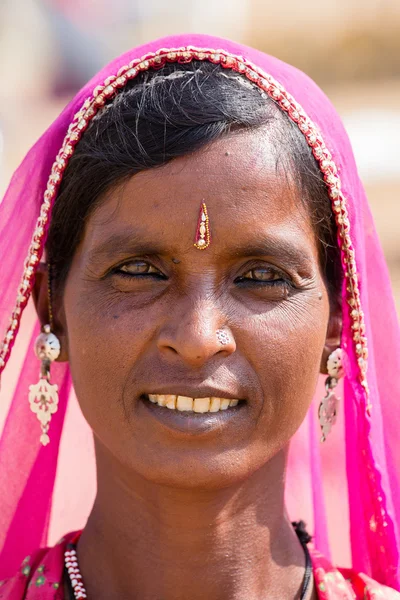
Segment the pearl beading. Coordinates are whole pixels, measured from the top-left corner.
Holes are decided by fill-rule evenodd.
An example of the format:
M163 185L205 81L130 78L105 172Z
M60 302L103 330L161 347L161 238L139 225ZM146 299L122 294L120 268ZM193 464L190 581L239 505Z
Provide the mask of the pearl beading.
M302 132L318 163L328 190L337 226L339 244L346 283L347 300L353 336L353 346L359 369L359 381L363 390L362 398L367 419L371 414L367 376L368 350L363 310L361 306L358 275L354 248L352 243L346 198L342 193L339 173L331 153L328 149L318 128L311 120L303 109L278 81L243 57L230 54L222 49L216 50L188 46L174 49L163 48L154 53L149 53L120 68L116 75L109 76L102 85L97 86L74 117L53 165L48 182L18 289L16 303L0 351L0 375L6 365L20 326L21 316L31 294L35 271L42 256L51 212L63 174L78 142L94 116L129 81L135 79L139 73L153 68L158 69L168 62L208 61L241 74L274 100ZM384 506L378 473L372 467L371 462L368 466L370 491L375 507L374 513L370 516L370 532L378 534L382 541L388 526L388 516ZM384 542L378 542L380 549L384 552ZM369 446L368 455L372 454Z
M64 559L65 567L68 573L74 594L75 600L87 599L87 594L83 583L83 579L79 569L76 550L75 549L65 550Z

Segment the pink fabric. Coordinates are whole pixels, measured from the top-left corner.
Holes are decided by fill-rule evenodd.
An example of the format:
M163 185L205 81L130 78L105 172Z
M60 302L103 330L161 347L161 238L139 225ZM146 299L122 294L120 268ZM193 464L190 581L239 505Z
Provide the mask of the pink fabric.
M400 541L398 525L400 521L400 453L398 438L400 411L400 335L386 266L362 185L359 178L348 138L334 109L322 92L306 75L274 58L226 40L200 35L187 35L161 39L130 51L109 64L86 85L31 150L15 173L0 208L0 247L1 265L0 332L6 329L15 300L24 262L52 164L73 117L94 88L133 59L163 47L174 48L189 45L205 48L221 48L233 54L243 56L271 75L289 91L317 125L338 167L347 200L369 348L368 378L372 408L372 418L366 418L364 393L359 381L348 305L343 300L343 322L342 345L345 351L344 412L343 436L331 445L330 438L322 450L315 429L316 399L310 410L310 416L294 438L288 471L288 501L293 518L309 516L318 549L328 556L331 539L330 524L334 517L330 515L329 493L324 495L323 485L329 485L323 465L345 452L345 471L339 459L335 483L342 492L343 514L349 516L349 532L344 522L339 534L350 548L353 568L400 590L399 555ZM57 471L59 447L70 390L68 365L56 365L52 376L60 388L60 409L51 422L51 445L45 448L39 447L39 426L28 406L27 387L37 379L39 366L32 352L32 338L29 344L17 346L20 352L27 352L6 418L0 446L0 578L12 574L25 555L47 542L50 519L59 521L60 526L72 519L81 520L85 514L54 514L54 480L67 497L70 490L62 487L62 473ZM93 469L92 454L85 463ZM90 508L82 497L85 512ZM76 485L74 497L79 493Z
M64 553L68 545L76 536L76 531L65 536L52 548L38 550L31 556L25 557L16 573L10 578L0 582L0 600L63 600L63 579ZM376 582L364 574L359 574L349 569L338 569L332 566L331 562L315 549L310 548L314 579L318 600L372 600L378 598L382 600L400 600L400 594L393 590Z

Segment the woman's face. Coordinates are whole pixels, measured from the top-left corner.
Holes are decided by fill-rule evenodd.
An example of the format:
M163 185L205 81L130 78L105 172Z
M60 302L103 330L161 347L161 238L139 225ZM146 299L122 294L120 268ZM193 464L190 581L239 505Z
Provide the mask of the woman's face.
M122 465L153 481L179 487L223 487L245 478L286 447L305 416L315 390L329 319L329 301L318 259L318 247L305 204L297 188L276 164L276 155L264 131L242 133L219 140L206 149L135 176L109 193L87 222L84 238L76 251L64 291L63 324L74 385L83 412L99 443ZM217 397L241 400L236 407L205 413L182 412L150 403L147 395L179 395L192 398ZM210 219L211 245L202 252L194 247L200 205L205 201ZM221 345L215 333L222 328L231 336L228 344Z

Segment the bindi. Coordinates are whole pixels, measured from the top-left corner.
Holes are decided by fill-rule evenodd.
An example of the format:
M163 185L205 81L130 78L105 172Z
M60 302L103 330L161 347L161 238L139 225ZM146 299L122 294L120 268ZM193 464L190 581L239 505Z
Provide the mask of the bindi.
M197 249L202 250L206 249L210 245L211 241L209 226L209 220L207 208L205 203L201 204L196 232L194 245Z

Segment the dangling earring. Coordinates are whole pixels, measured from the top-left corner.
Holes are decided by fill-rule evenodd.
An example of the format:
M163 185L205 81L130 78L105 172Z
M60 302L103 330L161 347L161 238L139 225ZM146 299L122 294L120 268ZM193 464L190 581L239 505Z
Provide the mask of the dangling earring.
M318 412L318 416L322 434L321 442L325 441L332 428L336 421L337 417L339 399L333 391L338 384L339 380L343 375L342 356L343 352L341 348L338 348L330 354L327 363L328 376L325 382L326 395L321 401Z
M42 332L37 338L35 342L35 354L41 361L41 365L40 378L38 383L29 387L29 396L30 408L36 415L41 425L42 433L40 441L44 447L51 441L48 434L51 417L58 410L58 385L50 383L50 366L53 361L57 359L60 353L60 340L50 331L53 327L52 296L52 266L49 261L47 266L48 274L48 302L49 324L44 326Z
M59 398L58 395L58 385L50 383L50 363L57 359L60 353L60 343L57 337L51 332L50 325L45 325L42 332L37 338L35 344L35 354L41 361L41 365L40 378L38 383L29 386L29 396L30 408L36 414L41 425L42 433L40 441L44 447L51 441L48 434L51 415L57 411Z

